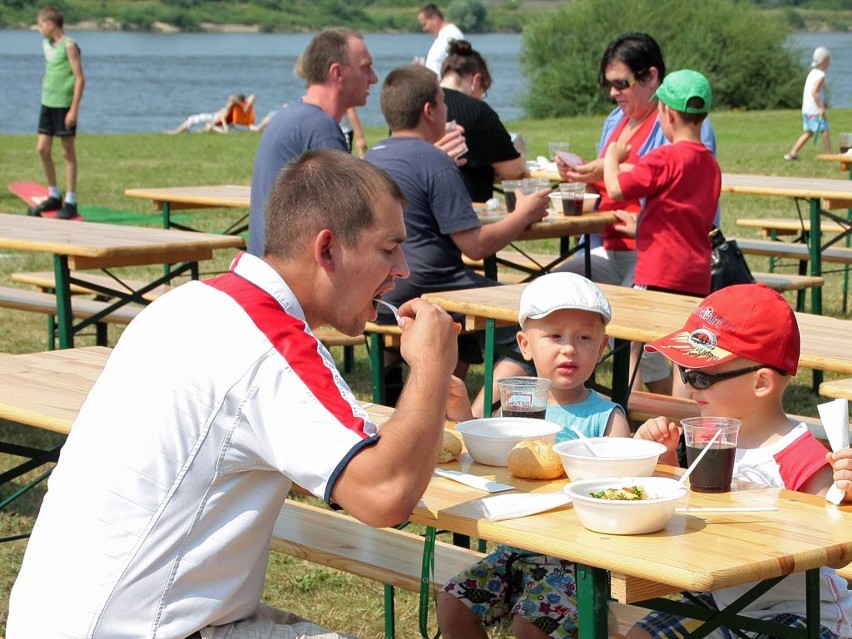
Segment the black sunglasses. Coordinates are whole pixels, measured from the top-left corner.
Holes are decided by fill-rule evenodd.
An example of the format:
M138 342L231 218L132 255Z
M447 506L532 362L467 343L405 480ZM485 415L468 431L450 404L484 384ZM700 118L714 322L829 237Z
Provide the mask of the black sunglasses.
M679 366L678 367L681 379L684 384L688 384L698 390L704 390L721 381L737 377L754 372L767 367L760 365L750 367L716 374L712 374L693 369L685 369Z
M602 90L606 92L614 88L618 91L623 91L634 85L638 80L634 77L623 79L603 80L600 85Z

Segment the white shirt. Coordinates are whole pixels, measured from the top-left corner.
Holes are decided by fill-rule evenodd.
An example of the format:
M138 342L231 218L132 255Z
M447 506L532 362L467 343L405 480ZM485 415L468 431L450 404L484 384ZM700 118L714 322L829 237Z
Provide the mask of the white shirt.
M820 108L813 96L814 88L819 80L825 78L825 71L815 68L808 73L803 92L803 101L802 112L806 115L818 115ZM818 92L821 104L825 105L825 83L824 80Z
M800 423L781 439L769 445L753 449L737 449L733 477L739 479L781 488L785 487L784 477L791 473L787 467L792 461L794 466L812 468L826 463L821 449L807 447L807 440L812 438L805 424ZM819 574L820 607L820 623L841 637L852 637L852 596L844 579L838 576L834 568L822 567ZM805 616L805 573L800 571L788 576L754 602L745 607L742 614L754 618L767 618L777 614L788 613ZM754 582L713 591L712 595L721 609L728 606L752 587Z
M11 595L7 639L186 637L201 628L249 617L261 599L272 527L293 481L327 500L337 477L357 450L376 441L376 429L336 370L332 357L307 329L299 302L279 275L262 260L243 253L232 263L232 272L205 282L190 282L161 297L128 326L84 404L60 456Z
M426 59L425 66L435 72L440 78L442 65L448 54L450 42L454 40L464 40L464 35L460 29L455 25L451 23L441 28L429 50Z

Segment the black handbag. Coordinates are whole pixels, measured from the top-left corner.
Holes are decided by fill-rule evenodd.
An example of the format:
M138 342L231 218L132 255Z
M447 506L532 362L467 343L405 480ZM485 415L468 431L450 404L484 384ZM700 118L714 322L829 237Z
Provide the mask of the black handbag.
M747 263L735 240L727 240L719 228L714 227L709 235L712 250L711 255L711 292L735 284L749 284L755 282Z

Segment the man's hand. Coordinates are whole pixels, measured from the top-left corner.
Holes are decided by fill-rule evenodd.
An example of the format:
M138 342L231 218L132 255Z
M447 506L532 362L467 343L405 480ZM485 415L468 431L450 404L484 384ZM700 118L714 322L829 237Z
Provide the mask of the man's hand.
M552 191L551 189L542 189L526 195L519 190L516 191L516 204L514 212L509 215L525 217L528 225L542 220L548 214L549 196Z
M447 154L456 162L457 166L462 166L467 163L467 159L460 157L469 152L464 135L464 128L460 125L456 125L455 129L446 133L441 139L434 143L435 146Z
M452 317L440 308L417 298L404 303L399 309L403 330L400 346L400 354L413 371L419 368L426 369L433 377L450 376L457 363L457 342L458 332Z

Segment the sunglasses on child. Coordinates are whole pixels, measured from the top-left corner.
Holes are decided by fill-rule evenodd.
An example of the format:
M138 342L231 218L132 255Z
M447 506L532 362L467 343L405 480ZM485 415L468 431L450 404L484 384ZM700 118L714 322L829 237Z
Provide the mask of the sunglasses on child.
M760 365L750 367L716 374L712 374L692 369L685 369L679 366L678 367L681 379L684 384L688 384L698 390L704 390L721 381L745 375L767 367Z

